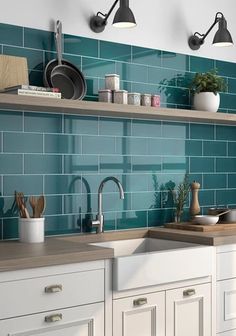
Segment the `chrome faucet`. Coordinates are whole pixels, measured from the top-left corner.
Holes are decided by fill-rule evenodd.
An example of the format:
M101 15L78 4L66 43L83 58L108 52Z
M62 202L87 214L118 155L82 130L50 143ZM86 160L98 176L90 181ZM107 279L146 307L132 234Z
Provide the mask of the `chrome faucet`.
M98 212L96 216L96 220L92 220L91 223L92 228L95 227L96 229L96 233L100 233L104 232L104 216L102 212L102 194L103 188L105 184L107 181L111 181L115 182L119 189L120 195L120 199L124 199L124 191L122 186L120 182L116 177L110 176L111 177L107 177L101 181L101 182L98 189Z

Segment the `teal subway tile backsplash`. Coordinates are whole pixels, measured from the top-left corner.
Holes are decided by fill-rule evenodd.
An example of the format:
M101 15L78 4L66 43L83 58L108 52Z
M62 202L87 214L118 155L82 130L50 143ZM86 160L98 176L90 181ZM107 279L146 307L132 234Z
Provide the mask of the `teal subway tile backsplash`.
M122 183L125 193L125 200L120 200L117 187L112 181L105 184L103 192L103 207L105 219L105 230L120 230L161 225L174 219L173 195L171 190L176 190L184 178L185 173L189 173L189 181L197 180L201 185L199 200L202 213L206 212L208 207L231 205L236 204L236 137L235 126L155 120L106 117L102 115L91 117L87 111L81 115L61 114L36 111L28 112L20 111L0 110L0 193L2 198L0 204L0 239L18 239L17 211L13 203L15 190L23 191L27 197L44 193L47 199L46 218L46 234L51 235L89 232L89 220L97 213L97 193L100 182L107 176L116 176ZM189 109L190 105L190 97L189 84L195 73L217 68L229 83L228 91L222 95L221 112L236 112L236 75L235 64L165 51L128 45L71 35L64 35L63 56L84 71L88 87L86 99L98 101L98 90L105 87L104 75L108 73L119 73L121 81L121 88L134 92L160 94L162 107ZM28 60L30 84L43 85L43 70L49 60L56 58L54 33L40 30L0 24L0 42L3 53L18 56L26 56ZM183 219L188 219L189 197L184 213Z

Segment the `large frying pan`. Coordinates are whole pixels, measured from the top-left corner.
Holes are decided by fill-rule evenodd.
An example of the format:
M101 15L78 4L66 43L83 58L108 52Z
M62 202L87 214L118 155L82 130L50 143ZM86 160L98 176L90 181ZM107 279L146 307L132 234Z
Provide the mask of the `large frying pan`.
M62 23L58 20L56 24L56 35L55 33L57 53L58 59L51 60L47 65L44 72L44 83L46 86L59 88L63 98L70 99L81 99L85 96L87 89L86 82L82 73L77 67L68 61L62 59Z

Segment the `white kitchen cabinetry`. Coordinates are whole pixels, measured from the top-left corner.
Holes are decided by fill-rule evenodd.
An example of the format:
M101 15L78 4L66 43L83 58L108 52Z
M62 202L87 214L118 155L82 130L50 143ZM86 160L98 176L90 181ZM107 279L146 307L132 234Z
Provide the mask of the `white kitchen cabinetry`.
M211 335L211 284L203 284L194 286L175 289L167 291L166 296L166 336L207 336Z
M157 293L145 294L141 296L136 296L119 299L113 301L113 336L165 336L165 294L166 293L162 292Z
M216 272L217 276L216 293L216 300L217 332L221 336L236 336L236 266L236 243L231 245L226 245L217 247L217 255Z
M20 271L2 273L0 276L0 294L1 298L0 313L0 336L38 336L104 336L104 289L105 285L104 272L104 261L85 263L62 266L56 266Z

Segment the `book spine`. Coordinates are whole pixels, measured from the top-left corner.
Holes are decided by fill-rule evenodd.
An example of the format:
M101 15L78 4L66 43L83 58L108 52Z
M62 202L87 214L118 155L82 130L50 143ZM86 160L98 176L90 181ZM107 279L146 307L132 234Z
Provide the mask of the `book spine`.
M40 91L32 90L28 90L18 89L17 91L18 95L36 96L41 97L59 98L61 98L61 93L54 92Z
M39 91L48 92L54 92L59 93L59 89L57 88L41 87L29 85L22 85L21 88L18 89L29 90Z

